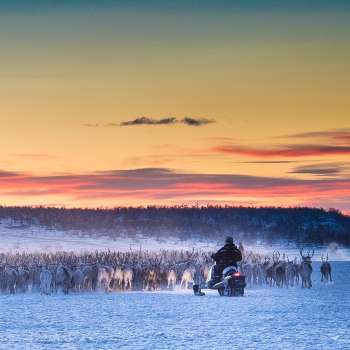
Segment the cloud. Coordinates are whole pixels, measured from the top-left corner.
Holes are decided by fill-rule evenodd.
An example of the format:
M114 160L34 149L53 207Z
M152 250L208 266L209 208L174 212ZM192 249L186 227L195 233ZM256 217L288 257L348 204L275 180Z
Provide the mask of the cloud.
M155 119L147 117L140 117L133 120L127 121L120 123L120 126L126 126L145 125L169 125L177 123L177 119L173 117L169 117L160 119Z
M18 173L9 171L1 170L0 171L0 179L3 178L9 178L14 177L14 178L18 176Z
M85 127L92 128L96 128L100 126L98 123L86 123L82 125Z
M317 131L312 131L300 133L292 134L286 136L290 137L308 138L311 137L331 137L340 135L345 134L349 134L350 132L350 128L345 128L341 129L336 129Z
M350 146L331 146L315 144L299 144L297 145L288 145L279 147L271 148L258 148L248 147L237 145L223 145L213 148L214 153L215 152L233 155L239 155L244 156L261 158L276 157L303 157L314 156L337 155L350 155Z
M323 164L311 164L297 167L291 171L290 172L290 173L301 174L309 174L319 176L335 176L340 174L349 169L349 167L347 164L339 163L325 163Z
M180 120L174 117L167 117L159 119L152 118L148 117L138 117L138 118L126 121L119 123L109 122L111 123L104 124L104 127L132 126L149 125L155 126L156 125L172 125L180 123L190 126L200 126L215 122L214 120L210 120L205 118L199 118L185 117ZM82 126L92 128L97 128L101 126L99 123L86 123Z
M186 117L181 120L182 124L183 123L190 126L200 126L215 122L216 121L204 118L198 118Z
M84 205L97 206L108 203L112 206L117 204L122 205L127 203L131 205L179 203L198 200L211 202L216 201L246 202L251 201L273 205L294 205L312 201L316 205L336 198L339 202L343 198L350 196L350 178L324 178L309 180L301 179L253 176L233 174L213 174L181 172L166 168L141 168L139 169L99 171L99 172L75 174L55 174L44 176L27 173L0 172L0 188L4 205L6 199L11 199L12 204L17 197L18 203L23 203L27 197L39 203L47 202L46 195L54 202L78 203L77 205ZM350 209L350 203L346 209Z
M261 161L249 161L233 162L236 164L284 164L297 163L301 161L287 160L275 160L277 161L271 160L265 160Z
M20 158L24 159L37 160L46 160L50 159L55 158L54 156L47 154L38 154L32 153L34 154L28 153L22 153L20 154L14 154L14 156Z
M287 137L292 138L325 138L330 139L336 142L341 144L343 143L350 144L350 128L344 128L340 129L335 129L319 131L313 131L307 132L288 135L287 136Z
M117 127L121 125L116 123L111 122L106 124L103 126L108 127Z

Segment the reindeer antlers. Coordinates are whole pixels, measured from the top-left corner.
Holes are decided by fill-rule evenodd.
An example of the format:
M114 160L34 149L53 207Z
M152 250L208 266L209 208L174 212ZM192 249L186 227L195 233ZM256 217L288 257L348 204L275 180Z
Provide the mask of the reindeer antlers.
M276 251L276 249L273 253L272 258L273 256L273 261L276 262L278 262L280 257L280 255L279 251Z
M314 256L314 250L313 248L312 253L311 255L311 250L309 250L307 256L311 258Z
M273 256L280 257L280 252L275 250L273 253Z
M303 254L303 248L300 248L299 250L300 254L303 259L308 258L312 258L314 255L314 249L312 249L312 253L311 254L311 250L308 250L306 255Z

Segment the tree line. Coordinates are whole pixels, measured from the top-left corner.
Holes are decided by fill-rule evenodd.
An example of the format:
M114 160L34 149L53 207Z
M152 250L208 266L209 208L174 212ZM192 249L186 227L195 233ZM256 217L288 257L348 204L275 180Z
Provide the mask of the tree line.
M134 237L141 235L164 239L170 236L182 239L219 239L230 234L237 240L252 242L261 241L270 243L282 240L293 241L297 243L313 243L322 244L336 241L341 244L350 245L350 217L343 214L335 209L326 210L319 208L297 207L284 208L280 207L255 207L211 206L196 207L188 206L168 206L159 207L155 206L141 207L118 207L111 209L98 208L94 209L82 208L69 208L18 206L0 206L0 220L7 225L23 227L37 225L51 229L72 230L115 237L126 236Z

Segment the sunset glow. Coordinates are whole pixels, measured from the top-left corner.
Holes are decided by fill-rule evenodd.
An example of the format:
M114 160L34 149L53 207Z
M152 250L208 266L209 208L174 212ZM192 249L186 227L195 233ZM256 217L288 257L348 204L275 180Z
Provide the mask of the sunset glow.
M195 1L136 2L132 5L102 0L99 6L90 1L63 1L54 7L27 1L16 0L0 2L0 42L1 46L0 113L1 127L0 150L0 189L2 205L53 205L95 207L197 204L264 205L287 206L296 205L334 208L350 212L350 7L346 1L321 1L317 9L299 2L287 1L282 6L268 0L263 8L258 2L204 1L199 7Z

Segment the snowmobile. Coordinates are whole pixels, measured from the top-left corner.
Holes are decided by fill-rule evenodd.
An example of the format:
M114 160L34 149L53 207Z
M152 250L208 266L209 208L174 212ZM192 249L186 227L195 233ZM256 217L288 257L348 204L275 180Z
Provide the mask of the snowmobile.
M209 270L207 281L202 283L193 285L193 291L195 296L204 296L205 294L201 289L208 289L217 290L220 296L244 296L244 289L246 285L245 276L241 274L235 266L229 266L224 269L221 273L217 274L216 272L215 263Z

